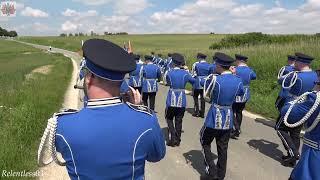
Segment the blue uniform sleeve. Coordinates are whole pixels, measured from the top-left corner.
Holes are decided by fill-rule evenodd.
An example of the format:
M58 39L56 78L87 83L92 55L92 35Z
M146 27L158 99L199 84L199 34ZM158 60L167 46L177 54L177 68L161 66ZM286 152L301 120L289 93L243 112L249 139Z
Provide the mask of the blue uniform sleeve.
M252 70L250 74L250 78L251 80L255 80L257 78L256 73Z
M244 91L243 83L241 82L240 81L237 93L237 96L241 96L244 95L245 92Z
M188 73L187 75L188 79L188 82L192 84L193 85L196 81L196 79L191 76L192 75Z
M157 77L159 81L161 78L161 71L159 67L157 69Z
M170 72L166 74L166 82L169 86L171 84L170 73Z
M166 153L166 148L164 138L164 136L160 127L156 116L154 116L154 124L152 129L150 139L151 137L151 142L149 147L149 151L147 155L147 161L152 162L157 162L164 158L164 157Z
M207 81L203 78L198 79L200 80L200 84L203 88L204 86L206 82ZM208 86L211 79L211 77L209 81L208 79L207 82L206 86Z

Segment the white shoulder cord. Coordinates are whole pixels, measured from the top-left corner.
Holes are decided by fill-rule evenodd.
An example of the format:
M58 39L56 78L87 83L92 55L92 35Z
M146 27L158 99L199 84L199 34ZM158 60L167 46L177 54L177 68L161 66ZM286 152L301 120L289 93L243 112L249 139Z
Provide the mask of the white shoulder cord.
M284 117L284 122L286 126L292 128L297 127L305 123L308 119L314 112L319 106L320 104L320 95L318 91L316 94L316 98L315 102L311 108L302 119L297 122L293 124L289 124L288 121L288 117L290 114L295 104L302 101L306 100L307 96L313 92L306 92L300 96L295 100L292 103L289 108ZM318 124L320 121L320 117L318 116L317 118L309 128L305 130L305 132L309 132L313 130Z
M206 101L210 102L211 100L212 92L215 86L216 82L216 78L218 78L213 74L211 74L205 78L203 95ZM207 82L211 77L212 79L208 87L206 87Z
M282 77L284 77L282 84L282 88L287 89L289 89L294 86L298 78L297 71L293 71L289 73ZM290 81L290 82L289 86L285 86L286 79L291 75L293 75Z
M278 75L278 79L282 78L283 77L284 77L283 73L285 72L285 66L284 66L279 70Z
M57 125L57 116L54 116L48 120L48 124L42 137L41 140L38 151L38 165L40 166L44 166L49 164L53 161L59 165L61 166L65 166L66 164L66 162L60 161L57 156L56 148L55 144L55 140ZM50 157L48 161L43 162L45 151L45 146L48 146L49 150L49 153Z

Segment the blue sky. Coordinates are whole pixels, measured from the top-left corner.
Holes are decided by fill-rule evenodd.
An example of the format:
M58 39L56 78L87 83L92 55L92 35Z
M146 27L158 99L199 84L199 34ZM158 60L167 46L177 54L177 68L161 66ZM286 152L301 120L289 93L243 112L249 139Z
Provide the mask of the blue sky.
M116 32L123 31L136 34L149 33L206 33L210 32L223 33L238 33L258 31L266 33L280 34L299 33L311 33L320 32L320 0L162 0L160 1L152 0L59 0L55 1L43 0L17 0L17 12L15 17L0 17L0 26L9 29L17 30L20 35L57 35L61 33L78 32L82 32L86 33L93 31L101 34L106 31L111 32Z

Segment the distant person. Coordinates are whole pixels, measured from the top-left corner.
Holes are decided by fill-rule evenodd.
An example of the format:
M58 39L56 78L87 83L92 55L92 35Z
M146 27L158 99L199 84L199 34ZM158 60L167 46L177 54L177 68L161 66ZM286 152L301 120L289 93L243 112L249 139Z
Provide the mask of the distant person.
M85 89L89 99L88 105L78 112L65 112L59 113L49 120L50 136L51 147L54 151L52 155L54 160L61 165L65 164L57 159L55 149L62 154L71 180L86 179L124 179L128 180L137 179L144 179L145 165L145 161L154 162L160 161L165 155L166 149L163 135L156 116L151 110L144 106L132 104L140 102L139 92L131 88L130 102L124 102L120 95L120 86L126 74L136 69L136 65L132 57L122 48L108 41L100 39L90 39L85 42L83 46L83 52L86 60ZM39 152L43 151L40 147ZM45 135L42 139L46 139Z
M284 120L284 124L289 128L299 127L300 125L304 124L306 133L304 134L303 141L303 145L301 154L301 158L293 170L290 176L290 180L316 180L320 179L320 173L319 169L320 161L320 124L318 118L320 112L320 108L319 104L320 96L319 89L320 91L320 83L319 78L315 83L317 84L315 90L317 91L310 92L299 97L295 101L290 103L286 103L282 109L281 114Z
M142 86L143 70L143 66L144 66L141 60L140 59L140 55L134 55L134 56L136 63L136 69L133 71L129 73L130 78L129 81L129 85L140 92L141 94L142 92Z
M204 161L206 166L206 174L207 174L205 178L217 180L223 180L225 177L227 165L227 156L228 144L230 136L231 131L233 127L233 116L232 105L235 100L235 96L240 96L244 94L243 84L241 78L235 75L229 70L234 60L233 58L225 54L217 52L215 55L216 63L216 72L220 75L211 75L204 80L201 81L201 83L204 87L206 97L208 96L211 106L206 116L204 125L200 133L200 139L203 150L204 157ZM218 154L218 161L216 166L211 150L211 144L214 139L216 139L216 142Z
M242 79L244 90L244 94L241 96L237 96L234 103L233 103L234 123L234 129L232 132L231 137L235 139L236 138L241 134L241 127L243 115L242 114L243 111L247 102L249 101L250 97L250 85L251 81L256 79L256 74L252 68L248 67L247 63L248 59L248 57L243 55L237 54L235 56L236 60L235 75L236 75Z
M169 140L167 143L167 145L172 147L180 145L181 139L182 123L187 103L185 91L185 87L188 82L192 84L195 83L195 79L182 67L185 63L184 57L181 54L175 53L172 56L173 69L167 73L166 77L167 83L170 87L167 97L166 102L166 118L169 130Z
M194 83L193 88L194 109L193 117L200 117L204 118L205 110L205 101L203 95L203 88L200 83L202 80L210 74L210 67L211 65L207 62L206 61L206 55L201 53L198 53L197 56L197 62L194 63L192 67L192 71L191 72L193 76L196 80L196 83ZM200 97L200 103L201 105L199 109L199 95Z
M146 64L144 65L143 74L142 94L143 101L144 105L148 107L153 110L155 110L155 100L158 89L158 81L160 81L161 75L161 71L159 67L153 63L152 62L152 56L150 56L146 55L145 58Z
M284 89L288 89L288 95L285 99L285 104L289 102L294 100L305 92L312 91L315 85L314 83L317 79L317 73L310 68L310 64L314 58L310 56L300 53L295 53L296 57L295 66L295 71L292 72L281 78L279 81ZM299 151L300 145L300 134L302 127L302 125L293 128L289 128L285 126L281 118L277 123L275 128L285 148L289 153L283 160L282 165L287 166L294 167L297 161L300 157Z

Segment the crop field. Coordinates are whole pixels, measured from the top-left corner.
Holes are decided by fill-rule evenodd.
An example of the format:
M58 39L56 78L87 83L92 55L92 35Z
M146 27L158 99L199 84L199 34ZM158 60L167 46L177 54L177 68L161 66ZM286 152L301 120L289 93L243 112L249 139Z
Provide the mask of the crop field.
M212 55L217 51L224 52L232 56L236 53L240 53L249 57L249 65L256 71L258 79L252 82L252 99L248 104L246 109L255 113L263 115L270 118L277 118L277 112L274 106L274 102L281 87L277 83L277 74L279 69L286 64L287 59L287 55L292 54L298 51L314 56L316 59L311 66L315 69L320 68L320 50L319 52L320 42L319 38L308 38L308 39L279 44L263 44L251 46L246 46L231 48L223 48L219 50L210 50L209 48L212 43L217 43L229 35L189 35L134 35L112 36L99 36L99 38L109 39L123 47L123 42L131 41L134 52L143 55L148 54L152 51L165 55L169 52L177 52L181 53L186 57L189 68L195 61L195 57L198 52L202 52L208 55L208 62L212 62ZM81 41L93 37L22 37L20 40L38 44L49 45L60 48L75 51L79 51L81 48Z
M38 145L48 118L61 107L63 100L63 96L69 83L71 77L72 65L68 59L61 55L52 54L29 47L13 41L0 40L0 108L0 169L4 170L27 171L35 171L37 167L36 162Z

